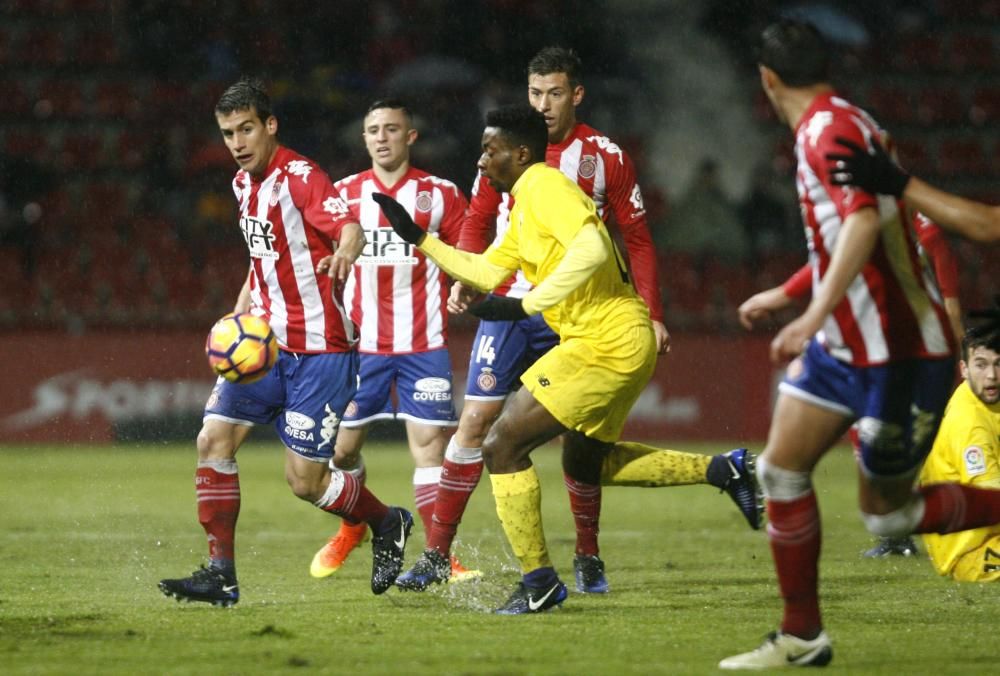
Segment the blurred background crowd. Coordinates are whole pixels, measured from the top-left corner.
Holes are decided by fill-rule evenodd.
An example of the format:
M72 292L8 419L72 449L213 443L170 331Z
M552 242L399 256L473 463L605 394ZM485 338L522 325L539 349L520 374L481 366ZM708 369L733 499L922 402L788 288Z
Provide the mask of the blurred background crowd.
M840 50L833 79L841 93L870 111L895 137L903 165L939 186L994 203L1000 200L1000 0L843 0L835 2L632 0L339 0L335 2L241 0L0 0L0 330L47 328L80 332L116 327L205 327L231 307L247 271L247 258L230 183L236 167L216 129L212 110L220 92L243 74L259 75L270 85L283 143L320 162L334 180L369 167L359 130L367 103L388 93L402 96L414 110L420 132L413 164L469 188L473 181L484 112L499 104L526 100L526 61L544 45L574 47L584 60L587 96L577 116L615 139L635 160L657 249L669 328L696 331L736 331L736 306L752 293L781 282L806 260L795 194L792 132L776 120L758 85L753 43L762 27L781 14L812 19ZM955 241L965 307L982 306L995 291L1000 248L986 249Z

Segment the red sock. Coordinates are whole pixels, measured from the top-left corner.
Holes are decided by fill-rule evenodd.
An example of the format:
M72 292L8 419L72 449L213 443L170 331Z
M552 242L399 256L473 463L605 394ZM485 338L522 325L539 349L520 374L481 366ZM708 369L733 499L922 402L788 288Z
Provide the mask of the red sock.
M210 561L234 562L234 534L241 503L239 480L236 463L230 461L233 473L220 472L213 466L199 464L196 470L195 480L199 521L205 530L208 540ZM226 466L230 463L218 463Z
M1000 490L983 489L955 483L942 483L919 487L918 492L924 497L925 505L924 515L915 532L924 533L931 532L943 534L991 525L1000 522Z
M433 517L438 486L438 483L418 484L414 483L414 487L415 503L416 509L422 521L426 537L429 541L431 531L433 523Z
M790 501L767 500L768 523L767 530L781 593L784 603L784 614L780 631L805 639L814 638L822 628L818 598L818 567L821 539L821 529L817 502L814 493L810 493Z
M349 473L345 472L338 472L343 478L343 486L338 495L331 500L330 487L324 496L314 504L322 509L346 518L352 523L367 522L376 533L382 521L388 513L388 507L366 488L359 480ZM335 485L331 477L331 488Z
M586 555L597 556L599 552L598 540L602 493L601 486L579 482L568 475L564 473L564 482L568 492L571 511L574 518L577 536L575 554L580 555Z
M483 460L467 463L457 463L446 458L443 463L441 477L437 490L434 504L433 517L427 544L427 548L432 548L447 556L471 495L480 480L484 465Z

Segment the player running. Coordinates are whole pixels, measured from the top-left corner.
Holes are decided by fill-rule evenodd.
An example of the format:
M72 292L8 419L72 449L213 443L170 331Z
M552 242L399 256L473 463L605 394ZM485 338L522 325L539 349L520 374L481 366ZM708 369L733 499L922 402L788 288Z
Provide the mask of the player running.
M390 99L373 102L364 115L362 136L372 162L371 168L338 181L334 186L352 216L364 228L367 244L346 280L344 303L360 332L358 390L346 410L337 439L333 461L336 468L350 473L364 486L366 474L361 452L371 422L378 420L404 419L410 452L415 464L413 483L416 507L428 535L449 429L457 424L452 392L452 374L447 342L447 275L410 244L400 240L384 222L380 210L370 197L375 191L393 196L427 232L450 244L456 243L468 200L454 184L411 166L409 150L418 137L410 112L401 100ZM367 525L344 519L338 532L314 555L309 572L320 579L334 573L368 532ZM479 571L468 571L453 558L449 565L454 579L474 578ZM395 408L390 398L394 387L398 404Z
M647 225L641 192L629 154L607 136L576 119L576 110L586 94L579 78L582 66L574 50L547 46L528 65L528 100L545 117L548 139L544 161L562 172L592 199L599 216L616 224L625 243L636 289L649 308L658 352L663 355L669 348L669 335L664 325L655 253ZM560 339L539 314L514 322L482 320L479 324L470 356L466 392L458 430L448 445L434 509L433 527L427 548L416 564L396 581L401 588L418 591L445 579L450 550L469 499L481 477L483 466L482 443L524 370L557 344ZM600 456L571 457L563 454L564 479L577 532L574 562L576 589L584 593L606 593L609 588L598 546L602 485L611 479L603 474ZM746 451L741 448L716 457L676 452L665 458L659 486L708 483L728 492L753 528L759 527L759 510ZM495 225L495 242L500 242L509 226L514 200L508 192L495 190L484 175L478 175L458 248L477 253L485 250ZM520 271L492 291L497 297L522 298L533 286ZM448 308L457 313L464 312L474 295L459 282L453 286ZM649 448L637 444L620 450L642 456Z
M408 510L384 505L351 474L329 467L340 421L355 390L358 364L354 328L343 306L341 286L365 244L364 233L322 170L315 163L278 143L278 122L263 84L256 80L242 80L224 91L214 111L224 141L240 168L232 182L240 210L240 225L251 256L249 274L233 311L250 312L268 321L280 344L278 361L263 379L250 384L233 384L220 377L206 404L203 425L197 439L198 460L195 483L199 519L208 538L209 564L186 578L160 580L161 592L179 599L229 607L239 601L234 540L241 499L236 453L253 425L272 423L285 447L285 475L294 495L326 511L368 526L373 530L371 591L379 595L390 587L401 569L405 544L413 522Z

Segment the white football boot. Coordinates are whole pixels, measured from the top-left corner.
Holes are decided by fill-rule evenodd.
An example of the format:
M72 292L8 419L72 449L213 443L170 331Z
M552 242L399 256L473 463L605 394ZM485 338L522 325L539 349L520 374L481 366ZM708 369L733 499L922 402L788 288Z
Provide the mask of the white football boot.
M832 659L832 646L828 635L822 631L815 639L806 640L779 631L770 633L764 643L756 650L726 658L719 663L719 668L729 670L758 670L785 667L808 666L826 666Z

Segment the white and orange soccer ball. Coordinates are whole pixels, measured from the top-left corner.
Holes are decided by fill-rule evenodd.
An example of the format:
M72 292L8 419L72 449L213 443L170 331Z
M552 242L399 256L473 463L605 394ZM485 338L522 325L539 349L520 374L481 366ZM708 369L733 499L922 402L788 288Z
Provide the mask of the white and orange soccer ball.
M230 313L219 319L214 325L208 335L205 348L209 363L215 372L231 382L244 384L256 381L264 377L277 361L278 351L277 339L266 321L259 317L246 313Z

